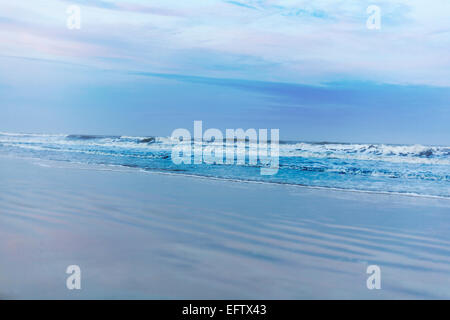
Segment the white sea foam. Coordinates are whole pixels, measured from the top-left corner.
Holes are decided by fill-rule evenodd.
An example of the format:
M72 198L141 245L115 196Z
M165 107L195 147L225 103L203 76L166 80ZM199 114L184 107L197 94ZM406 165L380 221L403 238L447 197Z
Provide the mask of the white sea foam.
M310 143L302 142L280 144L280 157L326 158L330 158L354 160L363 160L412 163L436 165L450 165L450 147L442 146L407 145L367 144ZM179 142L171 137L154 137L154 142L142 142L150 137L134 136L120 136L116 137L102 136L72 136L64 134L36 134L12 133L0 132L0 143L12 143L18 146L37 144L54 144L64 146L79 146L109 148L113 149L148 150L169 151ZM258 152L258 143L251 142L247 144L245 149L236 148L236 152L243 152L253 155ZM205 144L211 146L226 145L221 142L188 142L183 143Z

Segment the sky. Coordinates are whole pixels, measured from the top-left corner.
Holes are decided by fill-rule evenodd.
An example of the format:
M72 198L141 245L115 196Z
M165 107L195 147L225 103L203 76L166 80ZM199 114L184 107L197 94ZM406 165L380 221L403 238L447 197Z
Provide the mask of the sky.
M204 128L280 129L280 139L285 140L425 144L450 145L450 0L361 0L278 0L187 0L183 1L167 0L54 0L16 1L0 0L0 131L38 133L62 133L169 136L177 127L193 130L193 120L202 120ZM380 7L381 29L367 29L366 22L370 15L366 10L371 4ZM68 8L74 5L80 7L81 29L67 28Z

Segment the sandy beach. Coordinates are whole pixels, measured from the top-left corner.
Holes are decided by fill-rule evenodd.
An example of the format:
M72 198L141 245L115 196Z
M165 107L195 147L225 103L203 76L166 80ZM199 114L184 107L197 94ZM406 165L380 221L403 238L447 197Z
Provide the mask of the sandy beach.
M450 298L450 200L370 193L314 189L296 186L237 182L128 170L111 170L106 167L84 167L57 162L6 158L0 159L0 299L92 299L96 298L129 299L314 299ZM69 291L66 287L66 268L70 265L79 265L82 271L82 289ZM366 268L373 263L381 268L381 290L368 290Z

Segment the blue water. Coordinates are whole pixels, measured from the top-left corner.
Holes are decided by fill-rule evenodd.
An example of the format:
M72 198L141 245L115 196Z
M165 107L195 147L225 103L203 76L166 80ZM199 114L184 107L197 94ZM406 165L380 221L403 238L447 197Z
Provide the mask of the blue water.
M174 164L171 159L172 149L175 143L172 139L161 137L93 136L73 135L52 135L0 133L0 154L19 157L97 165L122 166L148 171L159 171L228 179L292 184L319 187L381 192L389 192L450 198L450 147L440 146L326 143L286 142L280 144L279 170L277 174L265 176L260 171L262 164L249 165L247 161L245 165L205 164ZM250 143L246 149L247 153L255 150L256 146Z

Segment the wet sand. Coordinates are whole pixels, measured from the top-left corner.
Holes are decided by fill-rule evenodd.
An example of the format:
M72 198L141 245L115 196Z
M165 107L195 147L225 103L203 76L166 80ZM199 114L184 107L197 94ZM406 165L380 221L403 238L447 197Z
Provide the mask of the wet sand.
M106 299L303 299L399 299L450 298L450 200L329 190L320 190L294 186L237 182L143 172L136 170L109 170L105 167L79 167L62 163L0 158L0 299ZM70 265L80 265L82 272L82 289L69 291L66 287L66 268ZM381 268L381 290L368 290L366 268L374 264Z

